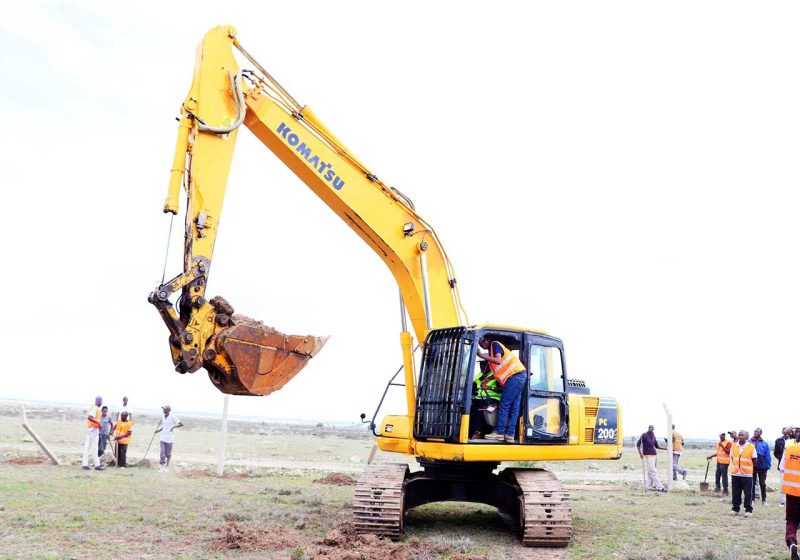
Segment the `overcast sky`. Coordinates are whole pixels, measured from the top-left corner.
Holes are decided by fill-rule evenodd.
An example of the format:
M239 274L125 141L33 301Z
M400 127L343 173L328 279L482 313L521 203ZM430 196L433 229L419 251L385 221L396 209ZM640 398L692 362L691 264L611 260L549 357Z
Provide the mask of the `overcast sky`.
M568 373L588 382L594 394L620 399L626 436L642 432L650 422L664 432L663 402L671 404L678 427L689 437L714 437L722 429L762 427L773 440L780 425L800 422L796 400L800 306L797 249L800 238L797 201L800 145L800 6L794 2L403 2L209 3L1 2L0 7L0 103L3 215L2 397L87 403L98 393L115 404L126 393L134 409L170 402L176 411L220 411L223 399L202 372L181 376L172 370L165 326L145 297L161 280L169 219L161 213L176 135L175 117L190 85L196 45L209 28L226 22L237 26L242 44L303 104L308 104L374 173L412 198L419 212L435 227L454 264L469 319L541 328L564 340ZM363 411L371 414L386 382L401 363L397 287L379 258L254 137L244 130L238 140L207 295L223 294L238 310L286 332L332 336L324 350L284 389L266 398L233 397L232 414L352 421ZM167 277L180 272L181 227L175 227ZM507 276L484 266L490 254L515 262ZM405 412L401 390L385 412Z

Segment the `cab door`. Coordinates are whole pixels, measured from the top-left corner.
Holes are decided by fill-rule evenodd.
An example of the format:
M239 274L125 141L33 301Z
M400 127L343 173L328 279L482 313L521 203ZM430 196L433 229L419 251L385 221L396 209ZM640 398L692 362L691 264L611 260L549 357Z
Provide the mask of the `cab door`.
M538 335L529 334L525 336L523 359L528 371L527 397L524 406L524 443L560 443L568 440L568 412L567 395L565 391L565 369L562 344L560 340Z

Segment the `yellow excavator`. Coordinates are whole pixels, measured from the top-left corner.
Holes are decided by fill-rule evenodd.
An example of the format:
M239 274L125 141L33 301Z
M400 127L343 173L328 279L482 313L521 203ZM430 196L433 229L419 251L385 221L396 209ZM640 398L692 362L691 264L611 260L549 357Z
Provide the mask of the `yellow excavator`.
M399 286L402 326L400 337L407 411L370 422L379 449L414 456L421 469L411 472L407 463L371 463L355 487L353 517L358 531L396 538L402 534L406 511L423 504L442 501L463 501L493 505L521 531L523 545L567 547L572 533L570 498L564 486L550 471L533 468L498 468L502 461L552 461L620 458L622 449L621 412L615 399L592 396L583 382L568 377L562 341L541 331L496 324L469 325L460 301L455 273L440 240L406 195L382 182L337 139L308 107L301 105L242 47L232 26L220 26L208 32L198 47L192 86L181 108L178 136L164 212L178 214L181 185L187 193L183 273L157 287L148 297L170 330L169 346L177 372L185 373L205 368L213 384L225 394L266 395L285 385L322 347L328 338L286 335L235 311L223 297L206 299L206 287L233 151L239 130L243 124L339 216L387 265ZM499 342L527 368L516 438L509 442L475 438L470 422L475 376L480 372L479 341L484 337ZM421 349L419 375L409 322ZM253 68L241 70L234 56L235 48Z

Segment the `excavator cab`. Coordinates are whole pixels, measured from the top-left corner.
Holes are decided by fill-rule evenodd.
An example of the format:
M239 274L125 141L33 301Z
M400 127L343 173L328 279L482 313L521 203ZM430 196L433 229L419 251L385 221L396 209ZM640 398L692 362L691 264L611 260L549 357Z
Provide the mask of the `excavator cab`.
M484 328L471 330L464 327L432 331L425 344L418 387L419 393L415 418L414 435L416 439L455 442L463 440L462 424L472 407L474 377L477 365L481 360L477 357L478 341L484 336L501 343L516 355L526 367L527 380L521 406L520 424L516 430L520 444L562 443L569 440L567 383L563 344L559 339L541 333L507 328ZM495 443L487 440L470 440L470 443ZM472 433L474 427L470 426L467 433Z

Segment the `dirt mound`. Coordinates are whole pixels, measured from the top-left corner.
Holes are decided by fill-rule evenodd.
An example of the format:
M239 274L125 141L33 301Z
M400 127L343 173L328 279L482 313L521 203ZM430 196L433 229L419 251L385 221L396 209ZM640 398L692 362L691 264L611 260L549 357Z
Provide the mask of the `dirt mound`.
M302 534L295 530L282 527L279 531L266 528L260 528L248 525L244 525L234 522L229 522L220 530L221 535L212 542L211 548L218 551L227 550L280 550L299 547L305 540Z
M40 456L17 456L9 459L4 462L8 464L21 465L45 464L49 462L47 458Z
M394 560L409 560L421 558L434 558L451 549L445 545L428 543L412 540L404 542L395 542L373 535L361 535L356 533L355 527L350 521L338 525L329 531L323 540L318 542L317 547L309 551L308 557L312 559L351 560L371 559Z
M313 483L324 484L342 486L350 486L355 484L356 480L347 475L340 473L334 473L323 478L314 480Z

